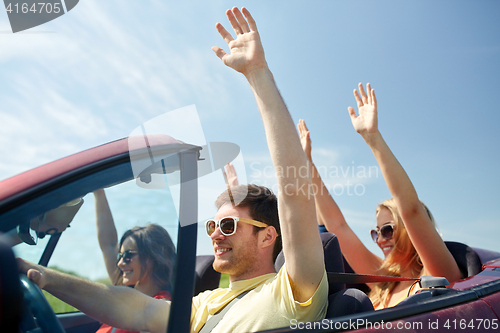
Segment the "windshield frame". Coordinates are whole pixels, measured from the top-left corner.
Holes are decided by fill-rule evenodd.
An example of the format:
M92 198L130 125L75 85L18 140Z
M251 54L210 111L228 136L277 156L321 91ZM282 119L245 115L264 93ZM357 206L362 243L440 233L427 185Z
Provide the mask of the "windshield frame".
M20 224L48 211L100 188L135 179L129 150L122 147L121 151L94 159L65 171L31 185L19 184L17 192L11 188L11 196L0 195L0 232L7 232L14 229ZM180 170L180 193L178 236L173 289L168 332L188 331L190 324L191 301L194 289L197 236L197 223L198 191L197 185L198 161L202 147L176 142L172 144L159 145L145 149L132 151L135 156L150 156L153 150L157 161L160 153L161 161L170 163L169 172ZM71 159L77 157L81 154L103 149L108 145L127 144L127 139L122 139L68 157L45 165L0 182L0 186L10 184L19 183L19 179L24 179L38 175L54 166L66 163L71 165ZM54 247L61 233L51 235L51 239L46 245L42 263L47 265L49 261L51 252L47 247Z

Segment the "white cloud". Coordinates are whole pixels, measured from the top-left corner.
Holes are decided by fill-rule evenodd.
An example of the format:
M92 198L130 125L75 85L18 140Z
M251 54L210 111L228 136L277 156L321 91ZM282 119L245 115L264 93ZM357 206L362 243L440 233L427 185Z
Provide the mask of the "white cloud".
M189 46L185 49L179 49L180 41L184 39L182 29L167 36L162 23L166 15L157 15L155 10L163 10L169 15L174 15L175 11L169 11L164 3L147 4L152 21L144 20L145 11L143 3L124 7L115 3L105 3L89 0L78 5L74 10L58 19L23 34L7 34L2 36L2 50L0 57L4 79L0 87L2 135L0 151L3 157L0 167L0 179L60 157L109 141L127 136L133 128L158 115L194 103L197 97L206 101L207 95L214 111L207 110L211 115L220 113L230 101L230 94L226 91L224 79L211 73L207 55L211 50L202 50Z

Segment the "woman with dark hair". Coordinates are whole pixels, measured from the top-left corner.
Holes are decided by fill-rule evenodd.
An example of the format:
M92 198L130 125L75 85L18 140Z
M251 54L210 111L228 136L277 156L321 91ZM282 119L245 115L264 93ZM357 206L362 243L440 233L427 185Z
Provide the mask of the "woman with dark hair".
M113 219L104 190L100 189L94 192L95 200L97 235L110 281L115 285L122 285L132 287L145 294L158 299L170 300L171 283L175 258L175 247L167 231L162 227L156 224L150 224L143 227L138 226L126 231L121 238L119 243ZM104 323L96 333L125 333L130 331L112 328Z
M300 120L298 127L304 151L311 165L313 184L318 187L315 191L316 206L319 223L324 225L328 231L337 235L344 256L351 267L357 274L376 274L419 278L424 275L443 276L451 283L460 279L460 272L457 264L436 229L433 217L429 210L419 199L416 191L404 169L393 154L379 132L377 110L377 103L374 90L367 83L367 93L360 82L359 91L353 90L358 108L358 116L352 107L348 108L354 129L361 135L371 149L379 165L387 185L393 197L378 206L376 212L377 228L371 231L372 237L384 254L384 259L371 252L361 241L346 222L343 215L322 181L316 168L312 162L310 133L307 128L304 121ZM396 305L417 289L411 289L412 281L370 284L371 291L369 295L376 310Z

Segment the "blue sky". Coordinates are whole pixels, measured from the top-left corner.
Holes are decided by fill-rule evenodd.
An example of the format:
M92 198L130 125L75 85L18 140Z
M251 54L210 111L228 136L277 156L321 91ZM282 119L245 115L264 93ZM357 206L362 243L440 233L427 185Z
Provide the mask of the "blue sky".
M139 125L166 112L194 104L199 115L206 141L229 141L240 145L246 170L238 169L249 181L273 186L275 179L268 171L271 164L263 129L252 94L244 77L224 66L211 50L211 45L226 46L213 26L219 21L228 27L224 12L228 7L246 5L257 21L270 67L295 122L304 117L311 131L315 163L326 170L325 181L337 192L333 195L355 231L372 250L377 251L368 236L368 230L374 226L376 204L390 197L380 172L361 177L357 172L377 165L365 142L352 128L346 107L355 105L352 93L358 82L371 82L376 91L379 104L379 126L385 139L410 176L421 198L433 212L444 238L498 251L500 205L497 192L500 184L498 151L500 122L497 102L500 52L499 2L495 1L191 1L104 1L86 0L80 2L72 11L53 21L21 33L12 34L6 12L0 12L0 127L0 179L99 144L127 136ZM199 201L212 202L215 198L202 194Z

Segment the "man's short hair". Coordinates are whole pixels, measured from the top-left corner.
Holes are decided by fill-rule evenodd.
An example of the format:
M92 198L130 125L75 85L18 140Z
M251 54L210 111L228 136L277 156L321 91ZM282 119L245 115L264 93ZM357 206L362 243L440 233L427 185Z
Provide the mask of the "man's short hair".
M231 204L235 207L244 207L249 209L249 213L252 218L253 219L264 223L275 228L279 236L276 239L273 254L273 262L282 250L282 240L278 212L278 202L276 196L269 188L253 184L249 184L247 185L239 185L231 187L230 189L223 192L217 199L215 203L217 209L220 209L226 203Z

